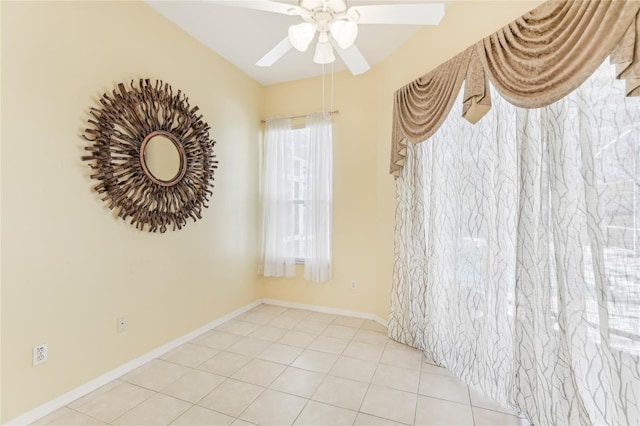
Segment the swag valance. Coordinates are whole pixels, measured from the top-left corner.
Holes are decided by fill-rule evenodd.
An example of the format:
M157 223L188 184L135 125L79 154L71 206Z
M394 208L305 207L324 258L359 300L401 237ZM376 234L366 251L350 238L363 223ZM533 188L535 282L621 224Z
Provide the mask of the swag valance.
M398 176L403 166L407 142L418 143L433 135L446 118L464 82L465 86L463 116L472 123L477 122L491 108L488 81L513 105L526 108L536 108L548 105L564 97L583 83L608 56L616 68L617 77L626 81L627 96L640 96L640 1L634 0L591 1L566 0L547 2L472 46L430 72L396 91L393 115L391 173Z

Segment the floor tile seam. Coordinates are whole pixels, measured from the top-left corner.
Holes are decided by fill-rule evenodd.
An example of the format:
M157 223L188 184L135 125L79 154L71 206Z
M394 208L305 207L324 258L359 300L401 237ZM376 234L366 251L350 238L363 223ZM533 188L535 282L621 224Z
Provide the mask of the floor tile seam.
M380 363L380 359L373 361L375 360L359 358L351 355L347 355L343 353L341 356L347 358L359 361L363 361L375 363L376 365ZM382 356L378 357L381 358L381 357Z
M230 330L229 331L229 327L221 328L219 326L215 328L211 331L217 331L221 333L223 333L232 334L238 336L246 336L252 333L261 327L257 327L252 330L245 332L247 334L242 334L242 332L235 330L234 331ZM256 325L249 322L246 324ZM225 322L223 325L226 324Z
M472 418L472 422L474 426L475 426L475 414L473 408L473 407L471 404L472 401L469 387L468 385L467 387L470 404L470 409Z
M192 405L215 411L230 417L233 417L235 421L238 419L243 420L239 417L258 399L268 388L260 386L262 389L247 405L238 415L234 415L228 414L200 404L206 397L214 391L214 389L206 395L197 403ZM259 386L258 384L254 386Z
M274 340L266 339L262 339L258 337L250 337L252 338L260 341L274 343L278 341L282 336L281 336ZM233 346L233 345L234 344L230 345Z
M283 346L294 349L299 349L301 348L291 345L290 345L283 343L279 343L279 341L275 341L277 342L272 342L272 344L259 354L257 355L260 355L267 350L270 349L273 345L277 344Z
M294 329L287 330L291 332L304 333L302 334L316 335L316 336L320 334L308 332Z
M371 388L373 378L377 372L380 363L378 362L374 371L372 377L371 381L367 384L367 390L366 390L363 398L358 409L359 414L360 413L363 405ZM366 415L367 413L362 412ZM387 419L385 420L389 420L391 419Z
M239 369L230 376L226 378L231 379L246 383L253 385L262 387L266 389L270 389L270 386L286 371L288 367L291 367L291 363L289 364L276 363L274 362L276 364L281 365L286 367L274 378L273 378L269 384L265 386L263 385L250 382L237 378L233 377L237 372L241 370L244 366ZM251 362L250 360L245 366ZM254 358L254 360L256 359L258 358ZM268 361L266 362L270 362L272 361Z
M327 373L320 373L318 374L323 374L324 377L322 379L315 389L313 393L310 395L308 399L311 400L312 400L315 395L322 386L326 380L329 375L328 371ZM329 370L330 372L333 367L333 364L332 366Z
M213 346L209 346L204 344L202 346L208 347L210 349L219 350L217 351L222 351L226 350L234 344L235 342L228 345Z
M402 365L392 364L381 360L380 359L379 364L387 365L388 366L400 368L404 368L404 369L416 372L419 374L420 374L421 369L414 369L406 367L400 366Z
M423 371L422 370L424 359L424 355L423 353L421 360L418 379L418 386L416 394L416 405L414 409L413 424L414 425L415 425L417 418L417 410L419 402L419 399L420 393L419 393L422 382Z
M232 352L227 349L229 348L225 349L221 349L217 350L220 351L214 355L206 361L201 364L200 365L200 366L223 353L250 358L253 358L250 356ZM247 363L250 362L249 360Z
M442 373L430 372L426 371L422 371L422 373L426 374L430 374L443 377L458 378L459 380L459 378L450 374Z
M371 380L371 384L376 386L399 391L414 394L417 396L420 395L418 392L415 392L401 388L385 384L377 383Z
M473 408L489 411L499 414L507 416L514 417L520 419L521 417L516 414L510 413L506 413L506 412L488 408L483 407L471 404L471 406L473 412Z
M309 401L311 401L322 404L330 406L336 408L338 408L355 412L357 414L361 412L359 409L360 407L357 409L349 408L332 403L324 401L311 398L309 398ZM361 406L362 405L362 401L360 405ZM363 396L363 400L364 402L364 398ZM366 414L368 413L364 413L362 414ZM366 397L366 392L365 395Z
M252 355L252 354L240 352L236 352L228 351L231 353L237 355L245 356L250 357L253 359L257 359L265 361L269 361L268 360L264 360L260 358L256 358L261 354L256 355Z
M348 377L338 376L334 374L331 374L331 370L327 375L333 377L345 379L355 381L359 383L363 383L370 384L372 383L372 379L373 377L367 381L364 381L351 378Z
M307 349L311 350L325 354L340 356L344 352L344 348L342 351L343 352L332 352L322 349L315 349L310 347Z
M303 396L283 390L279 389L273 388L271 386L266 389L268 389L282 393L287 395L299 397L305 399L311 399L311 397ZM314 394L316 389L317 391L317 387L314 391Z
M81 399L87 398L91 394L95 393L102 388L115 382L114 387L110 389L97 394L91 398L83 402L78 408L92 401L110 391L114 388L124 383L129 384L129 383L122 380L122 376L115 379L84 395L70 402L66 405L64 407L80 412L76 408L70 407L71 404L75 404L77 402ZM39 418L36 422L40 420Z
M419 394L406 391L402 390L379 385L372 383L370 383L364 398L363 399L359 412L360 412L365 399L371 387L372 386L376 386L380 388L384 388L401 392L412 394L416 395L416 401L414 409L414 414L412 423L407 423L394 419L382 417L365 412L363 412L364 414L371 415L385 419L391 421L404 424L411 424L411 425L415 424L415 419L417 408Z
M225 331L226 329L224 330L218 330L218 331L227 333L228 334L236 336L243 338L247 338L253 331L250 332L246 334L242 334L230 331Z
M272 327L277 328L283 330L290 331L294 329L292 328L291 328L280 326L273 324L270 323L266 325L268 325Z
M299 355L294 358L290 363L286 363L264 358L259 358L260 354L255 358L257 360L270 362L281 365L284 365L288 367L291 366L291 365Z
M133 410L154 396L159 393L157 391L151 390L138 385L127 382L126 381L127 384L138 387L142 389L151 391L153 393L152 394L148 396L138 403L131 407L120 415L114 418L109 421L103 421L108 424L112 424L117 420Z
M379 363L384 364L382 365L393 367L402 369L410 372L415 373L417 372L420 377L422 374L422 369L420 368L416 370L416 369L409 368L401 365L397 365L391 364L385 362L379 361Z
M229 378L234 380L248 384L249 384L262 387L266 389L268 389L286 369L286 368L280 373L266 385L264 384L259 384L245 380L242 379L237 377L230 376Z
M361 413L358 408L358 410L347 408L343 406L336 405L329 402L322 401L309 398L308 401L307 406L309 402L314 402L320 404L325 405L336 408L349 411L355 413L356 415L354 418L354 423L357 416L357 415ZM363 412L362 414L368 414ZM384 419L387 420L389 419Z
M109 423L97 418L94 416L82 412L70 407L68 405L63 407L66 408L73 412L86 416L92 419L106 424ZM59 419L56 419L51 422L47 423L47 425L48 425ZM70 413L66 413L60 417L64 417Z
M223 383L227 381L228 377L223 376L219 376L224 378L224 380L223 380L207 392L195 402L187 400L184 399L177 396L166 393L165 394L165 390L169 388L170 384L161 390L155 392L169 397L170 397L195 405L199 402L201 401L214 391ZM211 373L209 374L213 374L215 373Z
M300 411L296 416L294 420L289 424L291 425L295 425L296 422L300 416L304 411L311 401L311 399L310 398L306 398L305 397L306 401L304 405Z
M407 423L400 421L388 419L380 416L360 411L358 411L358 414L363 414L368 416L377 418L383 420L387 421L391 421L404 425L413 426L415 422L413 423Z
M199 371L205 372L210 374L214 374L222 377L226 379L231 378L231 375L235 374L235 373L237 370L232 373L229 375L223 374L219 372L215 372L207 370L201 369L196 369Z
M210 349L219 350L223 350L214 347L208 346L198 342L192 341L187 342L187 343L195 345L206 348Z
M268 386L265 386L261 384L258 384L244 380L239 378L233 377L233 375L231 376L226 377L226 379L230 379L233 380L247 384L255 386L258 386L266 389ZM270 386L271 384L268 385Z
M363 395L362 400L361 400L357 410L353 410L356 411L358 412L356 413L360 413L363 405L368 393L371 386L371 382L367 383L367 388ZM355 423L355 418L354 421ZM357 418L357 415L356 416Z
M194 406L196 404L186 401L191 405L182 411L175 417L169 421L166 425L170 425L181 416ZM180 401L182 401L181 399Z
M468 401L468 403L463 403L459 401L455 401L453 400L440 397L433 396L431 395L427 395L420 393L420 386L418 389L418 395L438 399L444 400L457 403L462 404L468 405L473 407L471 399L469 386L467 385L458 378L449 376L439 376L442 377L447 377L459 380L460 381L464 384L467 391ZM422 380L422 372L420 375L420 380ZM433 374L431 373L424 373L427 374ZM479 408L483 408L481 407L476 407ZM494 411L496 410L491 410Z
M444 398L426 395L421 394L417 392L417 397L421 397L435 399L442 401L453 403L464 406L467 406L471 408L475 408L469 404ZM482 408L480 407L474 407L477 408Z
M475 426L475 420L473 412L473 408L475 407L473 403L473 399L471 397L471 390L469 386L467 384L467 391L470 404L471 407L472 417ZM480 408L479 406L478 408Z
M236 420L242 420L253 424L253 422L243 419L242 416L255 402L262 395L270 388L264 388L252 401L248 403L246 407L236 416ZM271 389L272 391L277 392L279 392L278 391Z
M279 363L280 364L286 365L287 367L291 367L294 362L304 353L307 348L301 348L289 345L281 344L281 345L285 346L289 346L289 347L298 349L302 349L302 351L297 355L295 357L292 361L287 364ZM272 345L271 345L262 352L264 352L276 343L277 342L273 342ZM273 362L275 361L271 361L269 362Z
M512 412L510 413L503 411L476 405L473 403L473 399L471 397L471 387L467 385L467 388L469 392L469 396L470 404L472 408L477 408L486 410L502 414L509 415L514 417L521 418L517 413ZM479 391L474 389L474 391L478 393L483 393ZM505 407L505 409L509 409L511 408ZM493 402L497 403L497 400Z
M336 339L343 340L351 341L354 336L349 337L347 338L343 337L339 337L326 334L322 333L321 333L317 336L320 337L324 337Z
M159 358L153 359L155 360L159 360L176 365L182 367L187 368L191 370L194 370L203 371L198 369L197 367L207 362L211 359L217 355L217 353L212 356L204 361L201 362L195 366L189 365L181 364L178 362L170 360ZM187 374L189 373L184 373Z
M259 322L248 320L241 320L252 324L260 325L258 326L266 325L269 323L267 322Z
M357 327L350 326L341 324L335 323L335 319L334 322L331 323L331 325L336 325L346 327L353 328L357 330L361 330L364 324L364 323Z
M189 372L185 372L175 379L161 388L162 389L156 389L150 388L138 383L131 382L126 379L123 378L122 381L131 385L134 385L150 391L158 393L176 382L186 375ZM174 364L176 365L187 368L192 370L205 371L203 370L199 370L194 368L188 367L183 366L178 364ZM213 374L215 373L208 372L208 373Z

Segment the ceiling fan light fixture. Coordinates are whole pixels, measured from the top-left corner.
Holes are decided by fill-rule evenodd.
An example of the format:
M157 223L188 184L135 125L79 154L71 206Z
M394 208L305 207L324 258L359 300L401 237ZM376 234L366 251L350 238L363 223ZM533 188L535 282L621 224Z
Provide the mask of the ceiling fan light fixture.
M314 25L307 22L299 24L290 26L288 32L288 36L291 43L296 50L303 52L307 50L309 46L315 35L316 29Z
M342 49L347 49L353 45L357 37L358 31L358 27L356 23L357 22L341 20L338 20L331 23L330 28L331 34L338 44Z
M331 44L328 40L324 41L321 40L317 43L314 56L313 61L318 64L328 64L334 62L336 58L335 57Z

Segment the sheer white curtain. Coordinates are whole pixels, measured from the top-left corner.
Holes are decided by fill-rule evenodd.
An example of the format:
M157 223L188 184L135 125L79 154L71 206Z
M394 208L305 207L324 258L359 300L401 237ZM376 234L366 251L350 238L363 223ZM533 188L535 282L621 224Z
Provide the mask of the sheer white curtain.
M315 113L307 117L307 128L309 132L309 155L307 165L308 180L307 184L306 207L305 233L308 237L306 248L307 254L305 260L305 279L314 282L322 282L329 281L331 277L331 261L332 251L331 247L332 221L332 168L333 148L332 119L330 113Z
M293 185L292 181L294 162L292 153L291 132L291 120L284 118L266 119L263 164L261 231L261 258L259 264L259 274L270 277L295 276L295 259L294 246L289 240L294 234L294 222Z
M640 99L624 97L624 83L614 80L612 67L605 63L581 88L555 104L536 110L519 109L507 103L492 89L494 107L475 127L464 120L456 107L435 135L422 144L408 146L405 165L397 183L396 248L389 330L391 337L424 350L434 362L446 366L473 387L506 404L520 408L534 424L638 425L640 416Z

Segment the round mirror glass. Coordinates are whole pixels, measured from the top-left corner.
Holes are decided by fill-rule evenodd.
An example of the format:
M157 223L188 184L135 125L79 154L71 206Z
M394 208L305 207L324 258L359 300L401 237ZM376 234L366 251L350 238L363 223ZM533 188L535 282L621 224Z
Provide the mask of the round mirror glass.
M164 135L160 134L156 134L147 140L146 144L144 144L144 165L147 171L156 179L163 182L171 182L179 175L182 161L180 153L177 146L171 139Z

